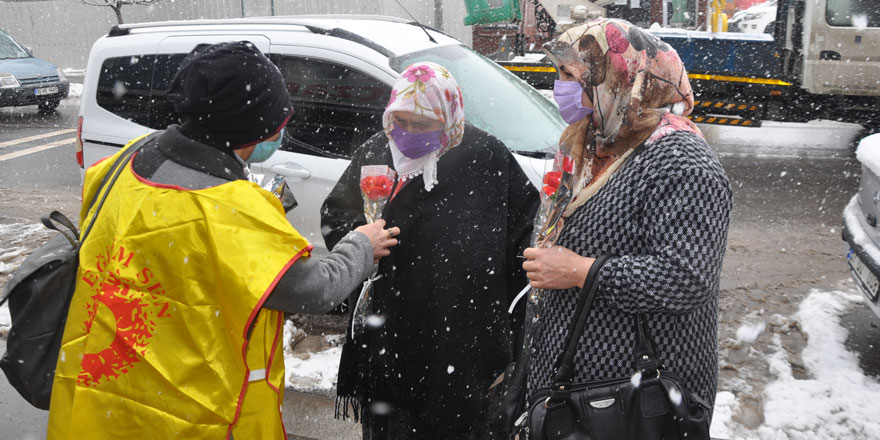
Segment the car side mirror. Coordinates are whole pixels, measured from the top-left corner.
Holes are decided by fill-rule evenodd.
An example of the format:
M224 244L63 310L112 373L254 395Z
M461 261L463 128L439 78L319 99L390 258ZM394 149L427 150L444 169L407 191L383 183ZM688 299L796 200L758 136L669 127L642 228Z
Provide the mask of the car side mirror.
M33 56L33 48L29 46L25 46L24 48L28 55Z

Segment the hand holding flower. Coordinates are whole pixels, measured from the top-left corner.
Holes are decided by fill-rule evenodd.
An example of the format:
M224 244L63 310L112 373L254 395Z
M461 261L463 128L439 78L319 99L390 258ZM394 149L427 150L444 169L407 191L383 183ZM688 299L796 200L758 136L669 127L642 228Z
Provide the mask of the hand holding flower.
M395 227L384 229L385 221L381 219L385 207L391 196L396 176L396 172L386 165L369 165L361 167L361 178L359 184L364 202L364 215L369 224L358 227L356 231L361 232L369 238L373 248L373 269L371 274L364 283L354 307L351 328L351 334L353 338L358 338L364 330L369 316L372 312L372 285L378 278L378 262L382 257L390 255L389 248L396 245L397 241L394 237L400 233L399 228Z
M400 234L400 229L396 226L388 229L384 229L385 224L385 220L381 220L361 226L355 229L355 231L362 233L369 239L372 245L374 262L375 265L382 257L390 255L390 248L398 244L398 240L394 238Z
M555 246L547 248L527 248L523 254L526 259L523 264L523 268L526 272L531 285L535 288L561 290L576 287L583 287L588 272L595 259L581 256L562 246Z

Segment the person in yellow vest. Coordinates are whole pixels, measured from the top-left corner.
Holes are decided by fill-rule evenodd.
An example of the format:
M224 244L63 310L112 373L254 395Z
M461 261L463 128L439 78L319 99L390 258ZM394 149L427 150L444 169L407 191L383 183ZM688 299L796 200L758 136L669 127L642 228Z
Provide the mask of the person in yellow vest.
M399 228L384 229L383 220L356 228L323 260L310 255L312 247L288 222L279 199L249 180L247 163L266 160L277 149L293 109L280 71L249 42L236 42L199 47L185 58L168 91L184 123L133 141L117 155L136 145L140 148L110 189L81 252L76 290L70 306L53 386L47 438L52 439L286 439L281 414L284 387L283 312L325 313L343 301L353 289L369 275L375 260L389 254ZM80 224L87 224L95 212L90 207L102 180L114 163L115 156L89 168L85 176Z

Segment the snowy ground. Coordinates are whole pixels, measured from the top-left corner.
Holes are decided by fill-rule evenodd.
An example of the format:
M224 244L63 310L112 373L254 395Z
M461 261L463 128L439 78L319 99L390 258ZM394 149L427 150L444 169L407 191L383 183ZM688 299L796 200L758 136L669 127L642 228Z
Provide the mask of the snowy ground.
M737 383L720 383L712 429L712 437L728 439L880 439L880 421L877 417L877 400L880 395L880 384L877 379L866 376L859 367L857 355L844 348L848 333L840 324L840 316L853 307L864 307L862 296L853 290L829 291L815 291L809 293L792 316L772 315L765 320L749 319L740 326L736 333L738 342L747 345L755 341L768 326L797 328L806 335L807 343L800 355L806 374L793 375L790 353L781 347L778 334L773 335L776 350L769 353L752 351L751 356L765 356L770 367L767 373L772 378L764 389L764 422L756 429L749 429L733 421L741 406L736 397ZM319 346L332 346L327 350L311 351L291 348L292 342L303 342L308 338L289 321L285 327L285 362L288 387L330 395L335 385L340 352L341 335L322 335ZM39 224L0 224L0 280L6 281L24 257L27 244L46 239L50 234ZM10 321L8 309L5 305L0 308L0 334L6 334Z
M4 286L15 270L29 253L32 248L34 242L42 243L50 237L49 231L41 224L30 224L18 223L4 224L0 223L0 286ZM11 321L7 304L3 304L0 308L0 336L5 336Z
M749 430L732 422L732 415L738 411L739 405L731 391L722 391L718 394L712 429L713 437L736 439L880 439L880 421L877 417L877 400L880 395L880 384L877 379L865 376L858 364L858 357L844 347L848 332L840 325L840 316L851 307L865 307L862 295L853 291L840 291L826 292L814 291L801 303L796 315L788 317L775 315L770 318L775 325L798 326L807 336L808 342L801 354L807 373L807 379L795 379L787 351L781 348L778 335L773 335L778 349L768 357L770 368L768 374L775 378L764 389L764 424L756 430ZM764 323L748 323L741 328L744 342L756 339L755 330L763 329Z
M880 422L876 414L880 385L877 379L866 376L859 367L857 355L845 349L847 331L841 326L839 317L852 307L864 307L862 296L853 290L828 292L814 291L807 296L793 316L772 315L767 322L757 321L745 322L737 331L738 341L743 344L753 343L768 325L797 327L807 335L807 344L801 353L807 376L802 380L793 376L791 361L775 335L777 349L768 355L754 351L753 355L766 356L772 379L764 390L764 423L756 429L748 429L733 420L741 407L734 393L736 384L720 384L711 433L714 438L731 439L791 440L802 439L880 439ZM322 335L323 346L332 345L329 349L313 352L291 349L293 341L300 342L306 337L292 322L285 324L285 349L286 385L297 390L330 395L335 385L340 353L341 335ZM0 260L5 266L0 267L6 277L23 257L15 241L43 238L42 225L0 225ZM8 310L5 305L0 308L0 334L5 334L10 323Z
M794 316L775 315L769 318L776 326L798 326L808 337L808 344L801 354L807 370L807 379L794 378L787 351L780 347L767 358L773 379L765 389L764 424L754 431L734 422L733 417L739 410L740 405L732 390L724 390L725 384L720 384L711 432L713 438L732 439L792 440L801 439L880 439L880 419L876 417L877 400L880 395L880 382L876 379L865 376L858 365L858 357L844 347L848 332L840 325L839 317L851 307L864 307L862 296L854 291L836 291L828 292L812 291L802 303ZM296 386L305 380L317 388L325 387L328 391L335 383L339 359L340 347L311 354L305 361L290 354L289 349L285 355L288 386ZM744 324L737 330L738 340L746 345L756 340L768 323L757 321ZM284 339L290 341L294 327L288 323Z

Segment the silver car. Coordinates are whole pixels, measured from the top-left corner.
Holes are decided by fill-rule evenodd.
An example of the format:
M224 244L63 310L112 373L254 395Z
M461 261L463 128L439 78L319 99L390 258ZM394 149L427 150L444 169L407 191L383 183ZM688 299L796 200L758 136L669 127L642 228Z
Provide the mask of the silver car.
M875 313L880 317L880 305L878 301L880 290L880 243L880 229L878 229L878 217L880 217L880 134L875 134L862 139L857 150L857 158L862 165L862 173L858 192L850 201L845 209L843 218L844 222L843 237L851 246L847 259L853 279Z

